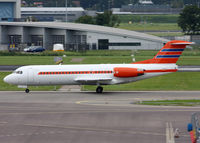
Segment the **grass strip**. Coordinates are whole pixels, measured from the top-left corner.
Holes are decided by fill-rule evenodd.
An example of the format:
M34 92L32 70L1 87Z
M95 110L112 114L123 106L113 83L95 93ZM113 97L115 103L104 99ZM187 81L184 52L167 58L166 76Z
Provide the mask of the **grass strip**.
M55 65L54 58L53 56L0 56L0 65ZM132 59L131 54L128 56L80 56L80 58L83 58L83 61L77 62L72 62L71 59L74 58L78 58L76 57L72 57L70 56L63 58L63 64L119 64L128 63L126 64L132 63ZM180 65L200 65L200 56L184 56L184 55L180 57L177 64ZM136 54L135 57L136 61L141 61L153 58L156 53L158 52L149 52L147 55L147 52L141 52L145 54L143 55L140 53ZM195 54L199 55L200 53L198 52Z
M116 28L127 29L125 30L140 31L146 32L149 31L181 31L181 29L182 28L178 27L177 23L136 23L130 24L126 23L122 23Z
M161 15L155 14L151 15L145 14L134 15L130 14L132 15L118 15L119 18L122 23L129 23L127 22L131 21L135 23L144 22L144 21L148 23L177 23L179 15L178 14L164 15L165 14Z
M163 106L199 106L200 104L200 100L194 100L190 99L192 100L165 100L149 101L144 101L136 103L137 104L144 105L148 105Z

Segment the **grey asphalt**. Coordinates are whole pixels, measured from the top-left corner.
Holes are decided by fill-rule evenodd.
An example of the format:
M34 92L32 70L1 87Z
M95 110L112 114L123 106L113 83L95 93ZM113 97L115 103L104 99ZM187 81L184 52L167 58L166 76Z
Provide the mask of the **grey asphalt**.
M178 71L179 72L200 72L200 66L179 66Z
M161 143L165 143L166 139L165 132L167 122L171 122L174 128L180 128L180 138L176 139L176 143L186 143L190 142L190 138L187 132L187 125L190 121L191 114L197 111L200 111L200 107L160 107L136 105L132 104L135 101L141 100L164 99L200 99L200 91L189 92L155 92L151 91L141 92L136 91L134 92L106 92L102 94L98 94L91 92L31 92L27 94L23 92L0 92L0 142L5 143L85 143Z
M0 71L13 71L18 68L22 66L18 65L0 65Z

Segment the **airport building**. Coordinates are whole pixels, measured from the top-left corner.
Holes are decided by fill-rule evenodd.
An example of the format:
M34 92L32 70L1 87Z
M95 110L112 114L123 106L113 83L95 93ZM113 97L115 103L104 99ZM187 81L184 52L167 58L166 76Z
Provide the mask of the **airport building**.
M125 50L130 49L128 50L141 49L160 49L168 40L158 37L146 34L133 31L125 30L116 28L108 27L93 25L72 23L56 22L0 22L0 48L4 49L8 48L8 45L14 45L14 47L27 46L33 45L38 46L42 46L47 49L52 50L54 44L63 44L66 50L78 50L82 49L87 50L100 50L104 49L105 50L114 49L116 50L121 49Z
M94 25L71 23L68 21L73 21L79 17L85 14L84 9L79 7L75 8L56 7L52 8L46 7L24 7L20 8L21 0L0 0L0 18L5 20L0 22L0 49L8 49L13 48L22 50L28 46L41 46L49 50L53 49L54 44L63 44L65 50L98 50L121 49L125 50L127 49L131 50L138 49L160 49L168 40L154 36L133 31L126 30L115 28ZM55 22L3 22L6 21L16 21L15 18L19 19L22 11L22 19L27 17L32 16L41 21L57 21ZM68 23L59 21L65 21L67 16Z
M28 17L32 17L38 21L66 21L66 17L67 17L67 21L70 22L77 20L80 17L84 15L85 15L85 10L81 7L48 7L22 7L21 10L21 15L23 19L27 19Z
M9 21L13 21L14 18L21 18L21 9L20 11L21 5L21 1L19 0L0 0L0 21L7 19L5 20Z
M181 12L182 8L172 8L171 5L160 5L152 4L154 3L150 0L139 0L137 4L122 5L121 10L121 12L131 12L135 14L179 14Z

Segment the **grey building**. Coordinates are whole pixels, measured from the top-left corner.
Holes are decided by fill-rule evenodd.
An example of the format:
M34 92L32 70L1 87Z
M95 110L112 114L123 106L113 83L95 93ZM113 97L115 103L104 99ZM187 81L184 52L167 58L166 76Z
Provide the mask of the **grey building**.
M70 22L77 20L77 19L85 14L85 10L81 7L48 7L23 7L21 8L21 12L22 18L24 18L25 19L29 17L33 17L37 19L39 21L65 21L66 19L66 13L67 15L67 21Z
M16 46L23 44L28 45L40 45L50 50L53 48L53 44L57 44L59 43L64 45L66 50L77 49L82 48L90 50L113 49L117 50L118 49L122 49L126 50L127 49L131 50L138 49L160 49L168 40L158 37L146 34L133 31L126 30L115 28L94 25L82 24L71 23L53 22L0 22L0 48L2 49L14 44Z
M122 5L121 10L123 12L131 12L137 14L179 14L182 9L183 8L171 8L171 6L169 5L162 5L146 4L137 4L133 5Z
M0 21L4 19L6 19L12 21L13 21L14 18L21 18L21 13L20 9L21 5L21 0L0 0Z

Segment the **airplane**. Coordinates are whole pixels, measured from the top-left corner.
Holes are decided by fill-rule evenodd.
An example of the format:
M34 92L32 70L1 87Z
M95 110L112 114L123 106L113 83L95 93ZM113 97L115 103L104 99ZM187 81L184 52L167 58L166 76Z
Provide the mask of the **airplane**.
M174 40L166 43L162 49L158 52L156 56L151 59L143 61L126 64L95 64L73 65L39 65L23 66L15 70L12 74L8 75L4 78L4 82L11 84L18 85L19 88L26 88L24 92L29 93L28 86L53 85L97 85L96 92L98 93L102 93L103 89L102 85L124 84L125 83L134 82L145 79L175 72L179 69L176 63L187 45L195 44L193 42Z

